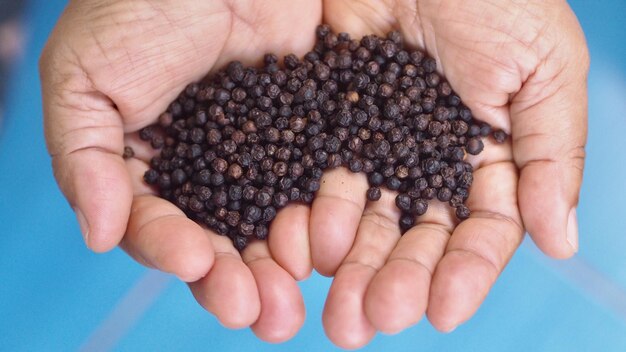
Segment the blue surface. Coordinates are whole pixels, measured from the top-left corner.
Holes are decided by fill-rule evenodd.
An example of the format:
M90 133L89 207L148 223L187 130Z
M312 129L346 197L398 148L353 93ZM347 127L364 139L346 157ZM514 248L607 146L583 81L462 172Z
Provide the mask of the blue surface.
M31 30L26 54L9 83L7 113L0 139L0 285L0 351L29 351L91 349L94 345L124 351L147 350L151 351L200 350L239 351L250 348L258 351L337 350L324 335L321 323L321 311L330 281L317 275L301 284L307 307L307 320L303 329L293 340L281 345L262 343L248 330L231 331L222 327L193 300L185 285L169 277L143 269L118 249L103 255L90 254L83 245L73 214L55 185L43 141L37 59L47 36L63 6L64 1L32 1L25 18ZM451 334L439 334L425 321L396 336L377 336L365 351L453 350L474 351L626 351L626 224L623 214L626 192L622 175L626 174L626 160L615 160L626 148L623 132L626 128L626 28L626 2L617 0L598 2L580 0L571 2L586 32L592 57L590 80L590 127L587 164L579 211L581 252L574 260L556 263L541 256L531 243L526 242L515 256L474 318Z

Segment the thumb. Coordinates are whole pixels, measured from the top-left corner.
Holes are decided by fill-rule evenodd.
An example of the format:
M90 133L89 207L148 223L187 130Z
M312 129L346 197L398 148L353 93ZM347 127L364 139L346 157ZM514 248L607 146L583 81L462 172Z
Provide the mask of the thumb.
M587 128L587 88L586 84L589 60L584 37L576 20L570 10L568 20L575 35L572 40L563 40L553 52L545 59L537 70L527 81L511 103L511 116L514 159L520 170L518 194L521 214L526 228L536 244L547 254L556 258L568 258L578 250L578 230L576 210L583 174Z
M59 186L76 213L87 246L93 250L99 252L110 250L118 244L125 232L132 202L132 192L130 180L122 156L124 144L123 139L124 134L122 120L113 103L103 94L94 89L86 75L77 65L65 65L61 71L49 52L44 51L40 62L40 66L44 112L44 126L48 149L51 156L53 169Z

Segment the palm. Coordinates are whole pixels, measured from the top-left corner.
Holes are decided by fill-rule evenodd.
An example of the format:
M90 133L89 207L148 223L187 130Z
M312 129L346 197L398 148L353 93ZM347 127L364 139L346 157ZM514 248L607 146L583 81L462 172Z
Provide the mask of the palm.
M311 210L311 245L314 268L327 275L335 275L324 312L324 324L330 339L345 347L357 347L367 342L377 330L395 333L419 321L425 311L436 328L447 331L469 318L478 307L520 243L524 232L518 201L519 171L539 157L532 143L545 143L532 129L512 128L521 119L533 118L532 106L546 97L539 91L551 91L557 83L549 73L537 79L545 81L537 84L528 78L540 67L550 40L540 36L548 25L543 17L532 16L533 8L526 9L509 4L500 9L490 2L440 1L398 1L387 2L353 1L326 1L324 9L324 18L335 30L348 32L356 36L372 33L383 34L393 29L402 30L408 46L425 48L434 57L452 85L478 118L507 131L514 130L514 143L498 145L489 142L481 155L468 159L475 167L475 178L468 204L472 212L471 218L458 225L449 209L444 204L437 204L417 220L416 226L401 237L396 225L400 215L395 209L391 193L376 203L367 203L363 195L367 186L363 177L340 170L325 174L326 180ZM538 243L555 257L565 255L555 251L558 238L552 240L539 237ZM519 191L528 201L529 176ZM328 220L328 214L345 214L341 219ZM517 112L527 110L531 117ZM515 25L524 22L522 31ZM346 190L345 184L352 184L352 189ZM536 215L529 211L529 219Z
M216 254L213 269L198 267L194 275L182 278L191 283L190 288L199 302L228 326L246 326L253 323L253 330L262 338L272 341L282 340L294 335L304 321L304 306L294 279L306 278L311 272L306 229L308 210L301 206L290 206L282 212L273 225L272 258L268 243L253 244L240 256L229 241L207 230L182 233L159 242L159 250L167 250L170 260L159 265L160 269L180 275L190 269L190 253L199 260L211 250L202 244L208 237ZM220 67L229 60L245 58L254 65L263 53L272 52L285 55L289 52L304 53L312 44L312 38L301 38L298 33L312 33L317 22L302 15L320 11L314 3L308 10L291 6L285 6L279 16L273 17L271 4L254 2L245 5L235 2L232 6L216 10L217 4L213 3L204 12L194 13L201 20L199 25L192 19L185 19L191 26L172 36L159 37L163 42L153 44L168 55L173 51L181 51L190 61L181 63L177 56L172 56L171 77L164 76L157 70L142 72L145 77L130 77L128 82L140 82L143 86L129 88L136 97L129 97L129 106L140 109L142 100L149 106L163 110L164 106L172 97L168 95L178 92L190 81L198 79L213 67ZM155 197L136 197L132 207L143 211L131 217L128 231L122 243L123 247L138 260L146 256L141 254L147 247L141 242L149 240L158 241L160 236L171 236L171 232L161 232L157 229L176 228L169 217L160 223L152 220L166 213L177 213L181 226L196 227L171 205ZM126 162L136 181L146 169L146 159ZM136 116L140 119L159 115L155 112ZM182 244L181 235L194 244ZM151 20L150 26L168 25ZM139 127L153 121L138 120ZM130 119L125 122L132 124L133 115L124 114ZM111 92L125 91L115 86ZM134 190L144 188L139 182ZM229 32L215 28L230 28ZM154 82L171 78L175 80ZM150 101L158 101L157 107ZM162 87L154 92L153 87Z
M311 269L306 229L308 210L301 206L288 206L276 220L271 230L277 239L290 235L287 241L275 241L272 250L287 272L272 259L266 242L254 244L241 256L227 239L202 229L171 204L156 197L141 181L150 157L154 152L137 138L137 130L156 121L157 117L189 82L198 80L213 68L233 59L247 58L253 65L265 52L302 54L312 46L313 36L301 37L299 33L313 33L318 21L315 15L321 11L319 4L281 4L281 13L274 13L275 6L267 2L227 3L188 0L160 2L120 1L96 8L90 1L78 2L70 6L56 30L56 36L72 36L71 47L64 52L75 65L71 68L89 80L93 93L85 94L81 103L105 112L99 121L88 115L66 127L61 120L48 125L48 140L59 183L69 198L80 186L67 181L82 179L70 163L82 161L80 175L91 175L88 188L107 192L91 192L89 199L74 199L89 218L97 220L90 223L88 245L98 251L113 247L125 231L121 246L139 262L175 274L188 283L197 300L229 327L243 327L254 323L253 330L262 338L273 341L283 340L294 335L304 321L304 306L294 278L301 279L309 275ZM134 147L135 157L124 162L118 154L125 144ZM55 58L43 56L42 70L55 69ZM84 129L91 129L97 137L88 141L79 137ZM69 98L53 95L47 98L65 107ZM65 129L62 143L56 140L56 129ZM97 219L99 211L110 208L107 218ZM85 28L83 33L71 33L77 28ZM302 221L286 222L291 216ZM112 198L111 189L119 191Z

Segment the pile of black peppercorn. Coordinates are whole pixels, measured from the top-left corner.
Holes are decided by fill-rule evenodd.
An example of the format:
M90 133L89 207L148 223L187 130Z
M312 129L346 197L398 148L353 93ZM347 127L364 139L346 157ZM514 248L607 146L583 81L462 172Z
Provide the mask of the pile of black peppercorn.
M399 226L404 231L413 226L416 218L426 212L429 200L436 198L453 206L459 219L466 219L471 212L465 204L473 178L472 166L464 161L466 153L475 155L483 150L482 138L491 134L498 143L508 138L503 131L495 131L487 124L476 121L447 82L436 71L436 61L418 50L405 51L400 32L390 32L385 39L371 34L355 41L346 33L333 34L328 26L322 25L316 29L317 41L314 48L301 59L292 54L286 56L281 67L275 54L265 54L263 68L247 67L234 60L206 82L190 84L159 118L158 123L140 130L140 137L162 151L153 158L144 178L147 183L157 187L160 195L174 203L190 217L220 234L229 236L240 251L251 239L267 239L269 225L278 211L290 202L312 203L324 170L343 166L355 173L366 173L370 187L367 191L367 199L373 202L381 198L381 186L398 193L395 203L402 213Z

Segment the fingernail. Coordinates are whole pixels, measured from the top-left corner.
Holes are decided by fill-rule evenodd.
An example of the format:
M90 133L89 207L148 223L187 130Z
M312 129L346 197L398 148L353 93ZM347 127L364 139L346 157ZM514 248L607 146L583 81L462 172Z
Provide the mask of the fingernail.
M88 240L89 238L89 226L85 217L81 210L78 208L74 208L75 213L79 224L82 235L87 246L89 246Z
M450 322L447 324L443 324L443 326L438 330L444 333L450 333L456 330L459 324L457 323Z
M443 329L443 332L446 333L451 333L457 329L458 325L450 325L450 326Z
M568 242L574 250L574 252L578 252L578 232L577 215L576 208L571 208L568 218L567 231L567 240Z

